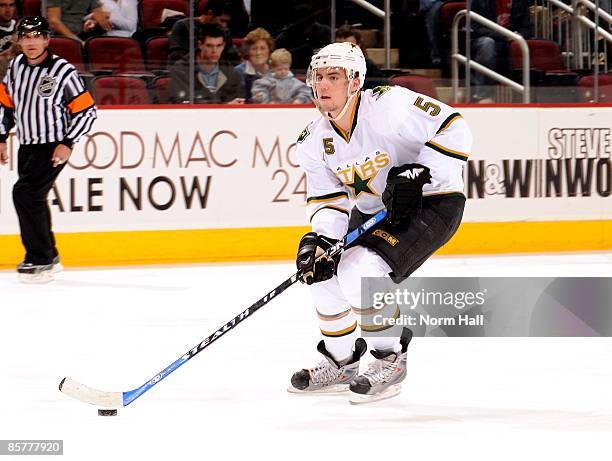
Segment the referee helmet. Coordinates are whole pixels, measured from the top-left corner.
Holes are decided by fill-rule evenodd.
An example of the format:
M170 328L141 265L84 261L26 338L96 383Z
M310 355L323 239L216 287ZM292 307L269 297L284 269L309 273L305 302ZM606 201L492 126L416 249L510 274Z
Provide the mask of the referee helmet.
M17 27L18 39L22 38L23 36L33 32L37 32L44 36L48 36L50 33L50 28L49 24L45 18L41 16L29 16L22 18Z

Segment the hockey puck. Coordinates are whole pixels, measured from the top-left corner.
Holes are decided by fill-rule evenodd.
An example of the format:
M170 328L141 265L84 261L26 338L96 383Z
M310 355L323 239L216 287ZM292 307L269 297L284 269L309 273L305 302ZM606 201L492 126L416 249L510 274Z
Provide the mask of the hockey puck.
M117 416L117 410L115 409L98 409L98 416Z

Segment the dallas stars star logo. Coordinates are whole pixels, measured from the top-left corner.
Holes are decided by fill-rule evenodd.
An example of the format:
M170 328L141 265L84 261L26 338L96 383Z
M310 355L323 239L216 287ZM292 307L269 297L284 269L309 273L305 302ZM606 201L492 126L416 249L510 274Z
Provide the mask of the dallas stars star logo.
M374 176L363 178L359 175L355 168L353 174L353 182L345 184L352 189L356 199L362 193L367 193L373 195L379 195L374 192L370 186L370 182L374 179Z

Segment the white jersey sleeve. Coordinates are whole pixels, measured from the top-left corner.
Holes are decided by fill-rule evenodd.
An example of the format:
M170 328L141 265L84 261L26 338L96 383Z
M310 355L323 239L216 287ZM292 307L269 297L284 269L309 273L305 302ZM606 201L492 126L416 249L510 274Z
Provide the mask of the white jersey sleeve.
M316 135L317 123L313 122L306 127L298 139L296 151L298 162L306 174L307 186L307 213L310 220L313 232L335 239L342 239L347 232L351 205L347 189L338 178L328 167L324 159L325 154L324 147L316 142L320 137Z

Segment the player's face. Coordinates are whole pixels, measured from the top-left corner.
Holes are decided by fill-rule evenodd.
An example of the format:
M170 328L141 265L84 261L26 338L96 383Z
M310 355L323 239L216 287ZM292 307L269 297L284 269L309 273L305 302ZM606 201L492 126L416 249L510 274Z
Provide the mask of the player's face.
M205 37L204 41L201 41L199 46L200 50L200 56L203 62L213 64L219 61L225 45L223 37Z
M19 44L23 52L28 59L34 59L40 56L44 51L48 47L49 41L48 37L38 32L32 32L22 35L19 39Z
M328 68L317 69L314 78L314 83L319 105L323 111L331 113L333 117L342 110L348 98L348 88L349 82L344 69L332 67Z

